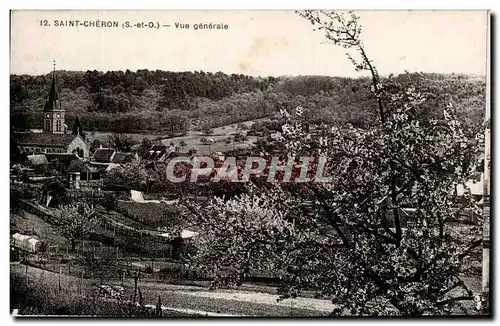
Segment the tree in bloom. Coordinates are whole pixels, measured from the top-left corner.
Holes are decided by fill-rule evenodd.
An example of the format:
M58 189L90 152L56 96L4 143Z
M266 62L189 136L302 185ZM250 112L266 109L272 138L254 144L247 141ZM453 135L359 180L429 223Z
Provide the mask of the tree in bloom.
M390 78L380 78L373 62L369 60L360 37L362 28L356 14L319 11L299 12L336 44L345 48L356 69L368 71L372 78L372 90L379 119L378 124L362 129L347 125L322 125L312 134L303 125L301 107L292 114L283 111L286 124L272 139L285 146L287 157L312 156L326 157L330 182L308 182L285 188L278 185L264 189L250 186L249 192L228 200L216 199L202 205L191 202L185 203L202 230L196 241L198 252L192 263L214 275L214 285L239 284L254 272L271 273L282 281L281 298L300 295L301 291L309 290L332 300L332 315L445 315L464 309L460 302L473 299L473 294L461 279L464 261L475 254L481 242L480 207L468 191L459 197L456 190L459 185L467 189L466 184L475 169L482 141L481 137L470 138L465 135L452 105L441 108L441 113L434 116L423 114L426 98L410 80L402 84ZM479 222L469 227L467 236L458 233L454 226L464 211L474 212Z
M58 220L58 225L63 236L69 240L73 251L74 251L78 242L88 239L90 232L94 230L99 225L99 221L92 207L85 203L81 203L76 205L67 205L59 208L53 213Z

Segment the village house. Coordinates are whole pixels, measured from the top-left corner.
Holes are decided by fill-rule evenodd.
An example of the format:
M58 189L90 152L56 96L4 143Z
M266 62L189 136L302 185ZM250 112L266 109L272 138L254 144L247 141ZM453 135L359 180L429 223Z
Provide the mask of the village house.
M111 161L111 163L120 164L124 164L129 163L135 160L138 160L139 158L139 154L138 156L137 152L116 152L114 156Z
M143 159L154 161L160 161L173 150L172 148L166 145L153 145L148 152L147 151L143 157Z
M90 161L97 163L105 163L124 164L132 162L134 160L138 160L139 156L137 152L133 151L134 152L120 152L112 148L106 148L102 147L96 149L94 153L91 157Z
M115 149L109 148L105 148L101 147L96 149L92 157L91 156L91 161L99 163L110 163L113 159L117 153Z
M191 157L196 154L196 149L190 149L187 151L180 151L180 146L168 145L170 146L164 145L153 145L148 152L145 153L142 158L149 162L154 162L158 163L160 162L167 163L173 158L181 156L186 156Z

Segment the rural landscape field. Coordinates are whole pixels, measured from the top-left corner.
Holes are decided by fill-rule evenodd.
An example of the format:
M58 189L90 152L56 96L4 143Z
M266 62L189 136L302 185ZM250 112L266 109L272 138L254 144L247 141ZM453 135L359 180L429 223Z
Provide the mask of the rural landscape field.
M489 272L489 171L489 120L486 76L469 73L414 72L380 75L361 38L361 18L352 12L305 11L292 14L312 35L323 34L332 45L346 50L354 71L363 73L358 76L290 75L262 76L197 70L188 71L152 70L69 70L56 68L45 74L10 74L10 312L18 316L76 316L165 318L188 317L467 316L489 316L485 277Z

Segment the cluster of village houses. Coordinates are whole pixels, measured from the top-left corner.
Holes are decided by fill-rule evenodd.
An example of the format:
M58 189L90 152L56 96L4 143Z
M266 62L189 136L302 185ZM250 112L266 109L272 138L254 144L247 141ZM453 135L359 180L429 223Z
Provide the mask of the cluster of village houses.
M25 154L28 161L28 167L23 167L23 175L29 174L32 180L48 178L39 173L45 167L61 167L67 175L71 186L78 188L81 181L100 180L105 173L119 166L140 158L137 151L127 152L121 152L115 149L100 147L91 152L89 142L81 135L81 131L68 130L65 120L65 111L60 102L55 73L54 73L46 103L43 110L43 132L14 132L13 137L16 145L21 153ZM153 164L160 164L165 162L170 158L176 155L180 155L179 148L171 145L155 144L141 158ZM85 168L73 171L67 169L73 160L80 160ZM11 178L18 178L20 173L11 173ZM182 155L193 155L192 149L187 153L182 153Z
M43 180L50 178L42 175L48 166L57 171L59 167L67 176L69 184L72 188L79 188L81 183L87 181L97 181L102 179L105 174L113 169L136 160L143 160L149 163L147 167L155 169L166 167L166 165L171 158L179 155L190 156L194 154L192 150L188 152L180 152L178 147L163 145L153 145L145 154L141 155L137 151L125 152L121 152L115 149L102 147L98 148L93 152L88 152L88 144L80 139L80 136L66 135L60 136L72 136L75 138L66 146L61 148L61 152L55 153L52 148L39 141L45 139L44 134L38 134L41 136L36 143L28 143L18 142L19 149L23 152L27 154L27 165L22 168L24 176L28 175L32 181ZM78 144L85 154L81 156L73 149L74 143ZM82 162L77 169L71 169L71 163L76 160ZM11 178L19 177L19 173L11 173Z

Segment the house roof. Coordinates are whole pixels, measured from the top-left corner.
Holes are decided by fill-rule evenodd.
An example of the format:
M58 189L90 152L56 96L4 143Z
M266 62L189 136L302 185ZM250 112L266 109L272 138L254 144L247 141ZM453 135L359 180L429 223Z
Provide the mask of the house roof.
M41 165L48 164L48 161L45 155L41 154L39 155L28 155L27 157L28 159L32 165Z
M169 147L165 145L153 145L150 149L144 156L145 159L155 160L159 160L163 155L169 151Z
M79 136L71 134L61 134L39 133L33 133L27 132L25 133L14 133L14 138L16 142L19 146L26 146L49 147L56 147L67 148L72 141Z
M119 153L115 153L114 157L112 158L111 163L116 163L120 164L127 163L133 160L135 156L135 153L127 152L117 152Z
M113 160L113 155L115 154L115 150L114 149L106 148L98 148L94 153L93 158L95 161L102 162L110 162L112 158Z
M105 172L109 165L110 164L102 163L89 162L87 166L88 166L88 171L91 172L95 173L99 172L100 173Z
M74 153L47 153L43 154L45 155L49 162L56 161L69 163L74 160L77 159L79 159L77 155Z

